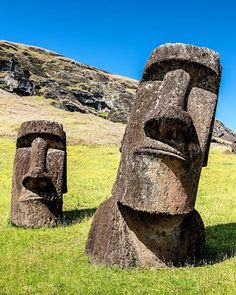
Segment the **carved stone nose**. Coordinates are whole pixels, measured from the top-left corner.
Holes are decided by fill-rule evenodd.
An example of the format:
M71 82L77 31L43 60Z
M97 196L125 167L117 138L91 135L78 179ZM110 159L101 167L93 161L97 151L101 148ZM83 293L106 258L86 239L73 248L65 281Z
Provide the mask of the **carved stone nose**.
M48 145L46 141L41 138L37 138L32 142L31 147L31 157L29 170L23 178L22 183L25 188L34 192L44 192L50 189L52 183L50 178L46 170L46 161Z
M163 80L160 92L160 96L161 96L165 106L172 106L179 107L184 110L187 99L189 88L191 82L191 78L189 74L185 71L182 69L178 69L171 71L166 74Z
M193 137L194 129L191 117L186 111L187 105L187 99L189 92L191 84L191 78L189 74L185 70L181 69L178 69L167 72L165 75L159 90L157 100L162 102L158 107L158 109L154 108L147 114L146 121L144 125L144 131L146 136L164 143L185 143L189 141Z

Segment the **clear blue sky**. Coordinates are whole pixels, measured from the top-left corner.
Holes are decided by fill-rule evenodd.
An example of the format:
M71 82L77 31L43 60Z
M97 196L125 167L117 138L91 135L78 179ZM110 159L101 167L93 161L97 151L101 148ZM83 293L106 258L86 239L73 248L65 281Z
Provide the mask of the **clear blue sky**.
M236 1L230 0L200 0L196 1L178 0L161 1L155 0L126 0L116 1L100 0L96 1L64 0L10 0L1 2L1 15L0 22L1 30L0 39L44 47L60 53L84 63L115 73L128 76L136 79L140 79L144 65L152 50L159 45L168 42L180 42L209 47L216 50L220 53L223 67L223 74L217 113L217 118L224 122L226 126L236 130Z

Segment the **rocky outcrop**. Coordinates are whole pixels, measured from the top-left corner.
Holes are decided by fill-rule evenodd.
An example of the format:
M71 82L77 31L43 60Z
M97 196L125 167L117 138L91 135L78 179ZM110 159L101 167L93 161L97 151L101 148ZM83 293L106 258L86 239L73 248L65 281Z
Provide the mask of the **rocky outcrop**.
M11 92L15 92L20 95L33 95L37 93L39 89L39 85L35 82L30 80L30 74L29 70L23 67L22 66L19 62L17 58L13 57L9 58L11 59L4 59L0 60L1 76L0 82L2 87Z
M138 81L125 77L115 75L88 65L83 64L46 49L4 41L0 41L0 88L17 94L23 96L39 95L53 100L52 105L60 109L72 112L91 113L95 115L101 114L114 122L120 122L127 123L129 118L133 102L138 85ZM213 140L225 144L229 145L236 140L236 134L231 130L225 127L221 122L216 120L213 133Z
M224 140L226 145L228 141L228 145L230 145L232 143L236 142L236 134L230 129L226 127L223 123L218 120L215 120L214 126L213 133L214 138L218 138L218 143L219 141L220 143L219 138L223 144Z
M118 121L127 121L129 110L128 105L132 105L132 101L137 87L138 82L135 80L111 74L91 66L85 65L48 50L4 41L0 41L0 88L12 92L25 96L30 95L38 95L55 100L53 105L59 108L69 111L79 111L83 113L95 113L103 110L108 113L112 110L123 109L125 116L119 116ZM125 98L131 101L127 103L122 103Z

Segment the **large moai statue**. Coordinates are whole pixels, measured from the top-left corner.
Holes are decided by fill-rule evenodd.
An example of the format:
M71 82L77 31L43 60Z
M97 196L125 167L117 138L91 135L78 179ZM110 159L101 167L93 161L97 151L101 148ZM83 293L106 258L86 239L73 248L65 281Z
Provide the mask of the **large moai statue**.
M34 228L44 226L52 227L58 225L61 221L62 214L63 194L67 192L66 171L66 135L61 125L55 122L47 121L29 121L22 124L18 133L17 140L17 146L14 164L12 190L11 223L17 226L27 228Z
M155 49L146 64L123 140L121 151L121 159L116 181L113 187L111 198L101 204L94 216L86 246L86 254L90 256L93 262L98 264L117 265L122 267L141 266L163 267L172 265L177 266L193 262L201 256L205 242L204 224L199 214L194 208L199 180L202 167L207 165L208 154L212 132L221 75L221 68L218 54L210 49L177 43L164 45Z

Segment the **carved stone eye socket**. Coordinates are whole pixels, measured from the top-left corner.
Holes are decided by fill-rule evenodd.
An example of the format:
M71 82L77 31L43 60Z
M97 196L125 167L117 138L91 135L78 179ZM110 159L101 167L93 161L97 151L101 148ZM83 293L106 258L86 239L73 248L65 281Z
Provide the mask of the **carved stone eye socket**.
M192 87L196 87L201 88L214 93L218 95L219 83L220 83L219 74L218 74L210 68L199 63L191 61L185 60L172 59L170 60L163 60L153 64L148 68L145 71L142 78L142 81L163 81L164 77L168 72L176 70L181 69L190 74Z
M149 120L145 123L144 130L146 136L150 138L154 139L167 144L187 144L191 142L195 142L197 141L194 128L195 127L186 125L186 123L176 118L168 118L163 117L156 119L154 118Z
M20 148L31 147L31 145L34 140L34 139L38 138L38 137L43 139L47 142L48 146L48 148L54 149L65 150L65 146L60 137L53 134L38 134L34 133L36 134L32 134L18 138L17 143L17 148Z

